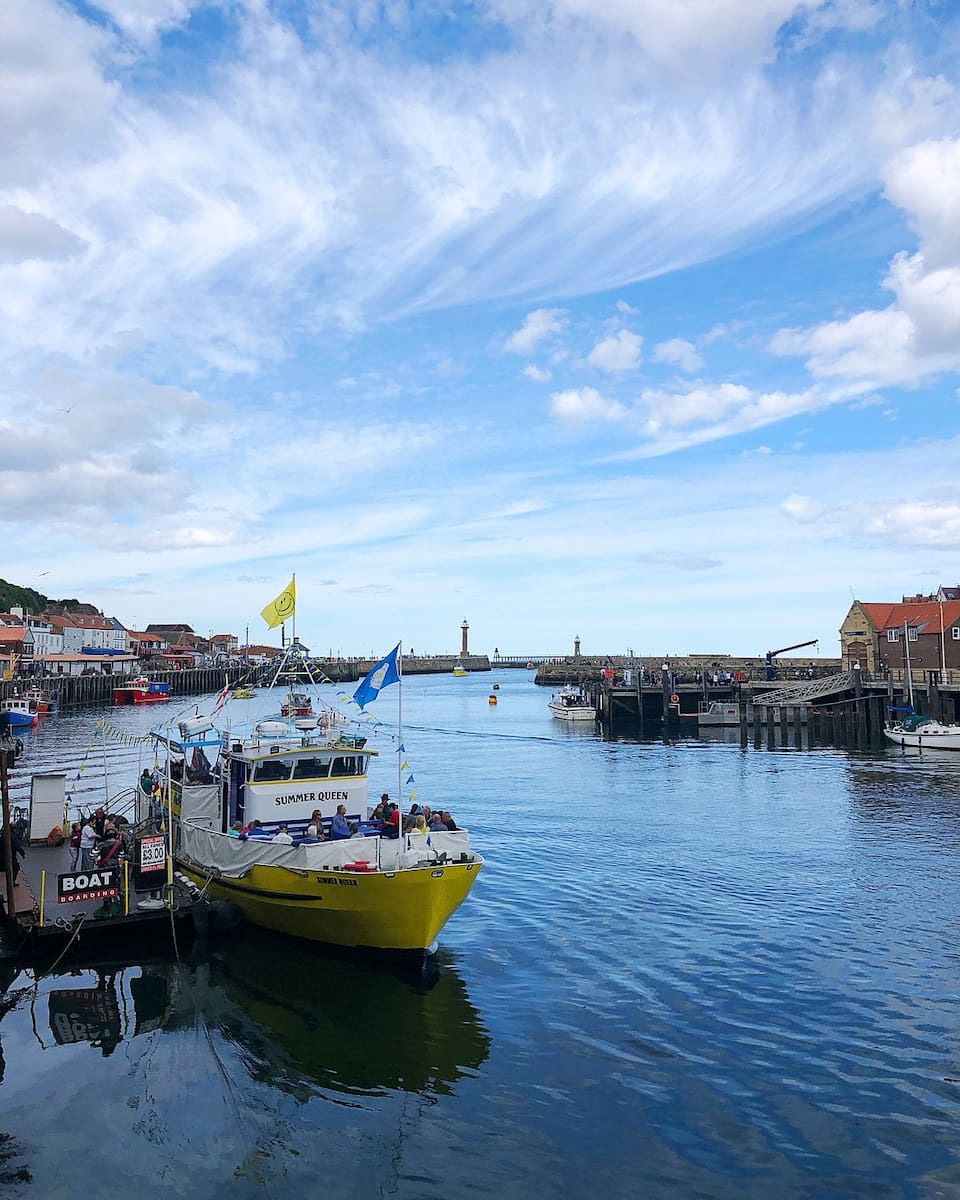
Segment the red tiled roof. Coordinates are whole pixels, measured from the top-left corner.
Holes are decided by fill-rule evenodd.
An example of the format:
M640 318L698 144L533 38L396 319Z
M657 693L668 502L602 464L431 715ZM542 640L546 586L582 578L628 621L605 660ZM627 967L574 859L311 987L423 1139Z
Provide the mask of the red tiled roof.
M0 641L10 643L18 643L22 641L26 632L26 627L8 626L0 626Z
M916 603L876 603L862 602L861 606L870 618L877 630L881 632L892 628L902 628L904 623L917 628L923 633L941 633L941 611L944 631L960 621L960 601L945 601L941 606L937 601Z

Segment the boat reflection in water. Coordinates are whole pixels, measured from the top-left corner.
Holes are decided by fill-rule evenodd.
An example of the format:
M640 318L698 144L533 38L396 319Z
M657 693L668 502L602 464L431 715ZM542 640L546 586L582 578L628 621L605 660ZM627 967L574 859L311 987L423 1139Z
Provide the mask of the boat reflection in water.
M165 1035L194 1034L199 1025L207 1036L234 1046L250 1079L304 1100L319 1090L356 1096L379 1095L391 1090L439 1095L451 1094L461 1076L474 1074L489 1055L489 1038L452 961L441 951L435 980L425 990L421 975L385 970L382 964L321 956L299 943L247 928L199 963L154 962L132 967L101 966L70 975L48 976L30 1000L32 1022L43 1049L88 1042L108 1058L122 1041L162 1030ZM151 1059L164 1056L165 1037L150 1050ZM42 1037L44 1009L50 1037Z
M252 1076L297 1093L305 1082L348 1094L376 1094L392 1089L438 1095L451 1094L460 1077L473 1074L488 1057L490 1040L452 962L440 951L435 985L423 992L417 973L389 972L380 964L318 956L309 947L260 933L253 937L245 936L210 963L210 1003L204 1003L208 1022L219 1021L249 1054L247 1060Z

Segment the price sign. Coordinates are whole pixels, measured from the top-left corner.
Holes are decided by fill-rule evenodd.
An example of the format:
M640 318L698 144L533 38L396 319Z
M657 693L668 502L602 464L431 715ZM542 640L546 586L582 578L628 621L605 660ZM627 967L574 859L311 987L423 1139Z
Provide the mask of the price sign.
M166 856L166 838L162 835L152 835L138 839L135 860L135 887L137 891L154 891L163 887L165 880Z
M144 873L164 870L166 857L164 836L160 835L141 838L139 842L138 858L139 870Z

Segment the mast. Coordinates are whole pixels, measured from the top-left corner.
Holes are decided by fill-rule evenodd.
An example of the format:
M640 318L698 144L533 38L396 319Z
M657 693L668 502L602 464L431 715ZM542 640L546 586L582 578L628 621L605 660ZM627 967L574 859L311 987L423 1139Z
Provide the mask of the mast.
M398 803L400 828L397 832L402 832L403 812L403 797L402 782L404 754L401 748L403 744L402 731L402 641L398 646L397 664L398 668L398 752L397 760L398 766Z
M912 672L910 662L909 647L908 624L906 618L903 625L904 641L904 648L906 669L908 701L912 711L914 707L914 698L912 680Z

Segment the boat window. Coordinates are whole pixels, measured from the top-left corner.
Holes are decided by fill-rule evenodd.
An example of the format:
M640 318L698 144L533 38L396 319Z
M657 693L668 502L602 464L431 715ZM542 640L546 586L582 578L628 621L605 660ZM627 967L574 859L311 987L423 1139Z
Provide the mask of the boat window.
M353 756L338 756L333 759L331 772L332 776L348 776L358 774L356 763L356 758Z
M329 760L312 757L304 757L297 760L294 767L293 778L298 779L326 778L329 774L330 764Z
M287 781L290 776L290 762L275 758L261 760L257 765L254 777L254 782L268 782Z

